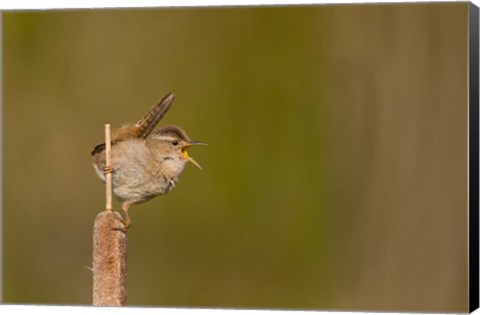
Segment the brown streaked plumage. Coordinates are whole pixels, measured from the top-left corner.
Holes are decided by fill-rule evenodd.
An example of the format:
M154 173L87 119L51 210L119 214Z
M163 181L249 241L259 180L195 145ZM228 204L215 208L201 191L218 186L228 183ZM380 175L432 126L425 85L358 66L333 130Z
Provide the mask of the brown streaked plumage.
M113 192L121 202L126 218L124 222L127 229L131 223L128 213L129 206L147 201L157 196L170 192L176 185L186 163L190 161L200 168L197 162L189 156L187 150L191 146L205 143L190 140L186 132L179 127L172 125L164 126L153 132L153 130L172 105L174 98L173 93L168 93L157 103L134 125L125 125L116 130L112 134L111 169L105 170L105 143L96 146L91 153L94 157L94 167L99 177L105 182L105 172L112 172Z
M112 144L129 139L136 138L146 138L152 131L164 116L171 106L175 97L171 92L168 92L134 125L128 124L122 126L114 131L112 135ZM93 155L102 152L105 148L105 143L97 145L91 153Z

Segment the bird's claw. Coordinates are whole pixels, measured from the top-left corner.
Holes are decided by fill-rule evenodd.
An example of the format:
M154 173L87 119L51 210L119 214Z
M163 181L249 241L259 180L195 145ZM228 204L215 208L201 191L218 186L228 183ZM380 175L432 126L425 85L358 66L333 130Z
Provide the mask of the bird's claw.
M115 171L115 167L113 166L105 166L104 169L105 174L109 174L114 172Z
M114 230L121 231L125 233L126 233L129 228L132 224L132 222L128 216L127 214L127 219L123 220L124 219L119 219L120 221L123 225L123 227L115 228L112 229Z

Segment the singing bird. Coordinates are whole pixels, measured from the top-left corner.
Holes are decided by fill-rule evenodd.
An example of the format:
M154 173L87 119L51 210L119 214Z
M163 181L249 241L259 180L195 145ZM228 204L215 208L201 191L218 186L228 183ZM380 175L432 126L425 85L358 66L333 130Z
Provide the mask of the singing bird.
M192 141L183 129L174 125L166 125L152 132L156 126L170 108L175 96L169 92L162 97L135 125L127 124L117 129L112 133L111 150L111 167L105 167L105 143L97 145L91 153L94 158L94 167L98 176L105 182L105 174L111 172L113 192L122 204L122 209L125 214L124 226L126 230L132 223L128 213L130 206L147 201L159 195L164 195L174 189L188 160L201 169L200 165L188 154L188 149L195 145L205 145L206 143L198 141Z

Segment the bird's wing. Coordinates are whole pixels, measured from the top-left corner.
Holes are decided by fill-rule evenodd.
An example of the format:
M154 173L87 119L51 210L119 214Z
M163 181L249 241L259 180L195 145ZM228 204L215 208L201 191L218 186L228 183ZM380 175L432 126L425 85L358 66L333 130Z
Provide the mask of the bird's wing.
M96 145L92 151L91 154L93 156L97 154L103 152L101 151L105 150L105 146L106 147L105 143L101 143L101 144Z
M130 125L125 125L115 130L112 135L112 145L118 142L134 138L145 139L150 134L172 105L175 96L171 92L167 92L134 126ZM94 155L101 152L105 149L105 142L96 146L90 154Z

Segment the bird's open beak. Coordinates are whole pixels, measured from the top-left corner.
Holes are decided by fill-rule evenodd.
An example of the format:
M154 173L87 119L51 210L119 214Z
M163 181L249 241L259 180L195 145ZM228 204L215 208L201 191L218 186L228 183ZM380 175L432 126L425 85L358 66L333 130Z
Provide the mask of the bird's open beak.
M186 145L182 147L181 151L184 157L195 165L200 169L202 169L202 168L192 157L188 155L188 148L194 145L206 145L208 144L203 142L197 141L192 141Z

